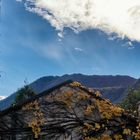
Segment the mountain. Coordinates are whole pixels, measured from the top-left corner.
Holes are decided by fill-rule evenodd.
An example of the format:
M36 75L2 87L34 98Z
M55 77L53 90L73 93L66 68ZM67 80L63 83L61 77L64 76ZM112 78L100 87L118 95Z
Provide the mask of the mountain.
M119 102L125 95L125 93L126 89L136 83L137 79L134 78L129 76L122 76L118 75L114 76L110 75L100 75L102 76L96 75L91 75L75 74L67 75L69 74L61 76L50 76L42 77L30 84L30 87L38 94L63 82L67 80L70 80L77 81L86 86L87 87L88 87L100 90L103 95L103 97L110 99L113 103ZM14 100L15 100L16 94L17 93L12 94L12 95L1 101L0 102L0 109L3 109L9 107Z
M48 82L50 86L51 83L54 83L54 81L59 83L64 81L69 80L77 81L88 87L95 88L106 88L111 87L115 88L117 87L122 88L131 86L133 84L138 80L129 76L124 76L116 75L118 76L106 75L100 75L102 76L96 75L91 75L75 74L70 74L72 75L55 76L49 76L43 77L37 80L31 84L31 87L38 93L44 91L48 86Z
M55 76L47 77L49 76L43 77L41 78L32 83L31 86L35 91L35 92L40 93L47 89L49 85L53 84L54 82L57 84L64 81L71 79L71 80L80 82L81 83L87 87L88 87L100 90L103 95L103 97L110 99L111 101L115 103L120 101L125 95L124 95L127 88L131 86L135 83L136 83L137 79L134 78L129 76L122 76L118 75L114 76L110 75L100 75L102 76L96 75L92 75L74 74L70 74L72 75ZM48 80L46 79L50 79L50 83Z

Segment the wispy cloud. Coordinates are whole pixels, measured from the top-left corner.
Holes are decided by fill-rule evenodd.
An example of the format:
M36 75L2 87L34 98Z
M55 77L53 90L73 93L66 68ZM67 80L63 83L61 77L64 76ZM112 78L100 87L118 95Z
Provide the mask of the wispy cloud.
M18 2L22 2L22 0L15 0Z
M46 57L57 60L58 61L62 60L63 56L63 52L61 46L57 46L53 44L48 44L46 48L46 46L41 46L43 47L39 48L42 54Z
M83 52L83 49L82 49L78 47L77 47L73 49L77 50L75 51Z
M83 30L92 29L99 29L107 33L108 34L112 33L116 33L117 36L122 38L126 37L132 40L140 41L140 0L107 0L109 1L103 0L26 0L25 4L26 8L30 11L38 14L51 23L51 25L61 32L63 32L64 28L66 27L70 28L76 32L79 32ZM59 34L60 37L63 34Z
M132 42L130 41L129 41L125 43L121 46L126 47L130 50L131 50L135 48Z

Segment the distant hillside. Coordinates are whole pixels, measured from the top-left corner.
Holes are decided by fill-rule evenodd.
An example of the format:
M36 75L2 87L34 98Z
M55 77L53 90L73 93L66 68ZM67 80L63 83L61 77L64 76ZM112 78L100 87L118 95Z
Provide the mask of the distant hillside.
M47 86L48 86L47 83L49 83L49 84L54 82L54 81L59 83L60 82L65 81L71 79L69 80L77 81L81 83L86 86L93 88L98 88L115 87L126 87L130 86L136 82L137 80L137 79L127 76L119 76L121 75L113 76L110 75L108 76L101 75L103 76L95 75L89 75L77 74L73 74L71 75L55 76L49 76L43 77L37 80L31 84L32 88L37 92L41 92L44 91Z
M47 89L49 85L53 84L54 83L58 84L59 83L70 79L74 81L77 81L81 83L87 87L88 87L100 90L102 93L104 97L109 99L113 102L115 103L120 101L125 95L124 94L126 89L134 84L134 83L138 80L129 76L121 76L119 75L115 76L107 75L109 76L101 75L102 76L96 75L90 75L76 74L72 74L72 75L54 76L49 76L43 77L37 80L31 84L31 86L35 91L35 92L39 93Z
M74 74L70 74L72 75L54 76L48 76L37 79L37 80L30 84L31 88L38 94L58 84L67 80L71 80L80 82L81 83L87 87L98 89L102 92L103 96L104 97L109 99L113 102L115 103L120 101L125 95L126 94L125 92L127 88L135 84L137 80L137 79L134 78L129 76L121 76L119 75L115 76L107 75L109 76L100 75L102 76L96 75L92 75ZM6 107L10 106L13 101L15 100L16 94L15 92L14 94L13 94L7 98L1 101L0 102L0 109L6 108Z

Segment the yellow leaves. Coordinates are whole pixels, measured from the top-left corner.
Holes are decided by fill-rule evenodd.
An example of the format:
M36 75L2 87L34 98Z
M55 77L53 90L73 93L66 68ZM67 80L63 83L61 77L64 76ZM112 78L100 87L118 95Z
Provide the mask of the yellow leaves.
M107 101L101 100L96 100L95 103L96 101L97 108L98 108L100 113L101 113L102 118L110 119L112 116L112 112L110 110L110 105L105 102Z
M97 97L100 97L101 95L102 94L98 91L95 92L95 93Z
M55 95L54 99L57 101L64 103L68 108L71 108L73 104L74 105L76 103L81 102L79 101L90 99L90 95L89 95L86 93L81 91L79 92L80 91L75 92L72 90L68 90L59 94Z
M88 131L93 131L91 130L96 131L97 131L101 128L100 124L96 123L95 122L95 126L92 125L88 123L84 123L83 133L85 136Z
M98 129L96 130L100 129L101 126L99 125L101 124L95 123L95 129Z
M72 103L72 100L73 92L69 90L70 91L68 91L64 93L58 94L55 96L55 100L62 102L66 104L66 106L70 108Z
M140 140L140 122L136 128L137 130L136 134L135 132L133 132L133 136L134 136L136 140Z
M105 134L101 136L100 140L112 140L112 138L108 135Z
M107 102L109 101L104 100L100 100L96 99L95 103L96 102L97 109L98 108L100 113L101 113L102 118L107 119L111 119L114 115L116 117L121 116L122 112L123 114L123 109L117 106L113 105L109 103Z
M129 129L124 129L123 132L123 134L127 135L131 135L131 130Z
M110 112L102 112L102 118L109 119L113 118L112 117L112 113Z
M133 133L133 137L134 136L136 140L140 140L140 130L139 130L135 133Z
M36 100L33 102L29 103L26 105L22 107L23 112L24 111L31 110L38 110L39 109L38 105L39 107L39 104L37 100Z
M84 123L85 129L89 130L93 130L94 129L93 126L87 123Z
M94 92L94 89L92 88L88 88L88 91L92 93Z
M139 129L140 129L140 122L136 128Z
M122 135L117 134L113 136L114 138L114 140L123 140Z
M38 137L41 131L41 129L42 128L38 127L38 121L35 119L33 120L30 122L29 122L28 126L32 128L32 132L34 133L35 138L39 138Z
M81 87L82 85L78 82L75 81L71 83L70 86L75 87Z
M86 93L77 92L76 95L78 100L80 101L81 100L85 100L91 98L89 97L91 96Z
M87 132L91 130L93 130L93 126L87 123L84 123L84 126L82 132L83 130L83 135L85 135L86 137Z
M36 100L33 102L29 103L22 108L22 110L26 112L28 111L30 112L32 116L28 122L28 126L32 128L32 132L34 133L34 137L37 138L38 138L39 134L41 133L41 129L40 126L42 126L45 122L44 114L42 112L38 101Z
M120 116L121 116L122 112L123 112L125 111L121 108L116 106L112 106L110 107L111 111L113 111L114 116L117 116L115 117Z
M85 115L88 115L86 116L92 115L90 114L94 111L92 110L96 108L92 105L88 105L85 111Z

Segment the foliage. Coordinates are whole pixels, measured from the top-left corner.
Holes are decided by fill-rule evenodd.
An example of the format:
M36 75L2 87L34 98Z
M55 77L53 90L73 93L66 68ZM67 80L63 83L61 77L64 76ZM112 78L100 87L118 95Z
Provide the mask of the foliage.
M140 88L136 89L130 89L128 90L128 94L124 100L120 103L121 107L125 109L125 110L134 111L132 112L137 111L137 104L140 100Z
M140 132L139 127L135 119L129 120L123 109L118 106L114 105L109 101L101 98L99 91L89 90L82 86L76 82L75 82L64 88L56 92L57 94L52 93L52 94L37 100L24 106L22 109L25 114L30 114L30 117L27 115L28 121L27 125L31 128L34 134L35 138L38 138L43 129L47 135L46 139L50 139L55 137L56 139L62 137L60 136L65 136L67 139L74 131L76 134L75 139L88 140L120 140L125 139L130 136L132 138L139 140L140 136Z
M31 86L26 85L20 89L16 92L16 96L14 104L17 104L22 102L26 100L27 99L31 98L31 97L35 96L35 94L31 88L29 87Z
M31 127L32 129L33 134L34 132L34 137L37 138L38 138L39 135L41 131L40 125L41 127L45 122L45 120L42 112L40 108L39 102L38 101L34 101L34 102L28 104L23 107L22 110L26 112L27 114L27 112L30 113L28 112L32 113L30 115L31 118L29 122L28 123L28 127Z

